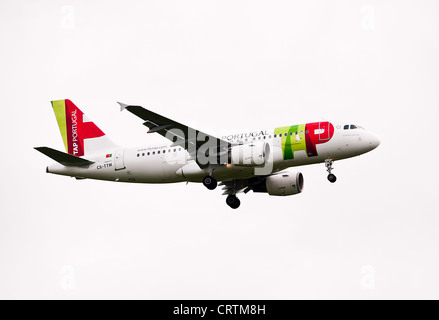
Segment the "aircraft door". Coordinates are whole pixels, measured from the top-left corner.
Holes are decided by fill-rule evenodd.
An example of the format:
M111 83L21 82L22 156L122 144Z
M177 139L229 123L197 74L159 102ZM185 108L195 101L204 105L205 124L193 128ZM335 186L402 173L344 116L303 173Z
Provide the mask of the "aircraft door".
M117 170L121 170L126 168L124 162L124 154L125 150L118 150L115 152L114 163L116 172Z
M319 131L318 137L319 135L319 141L326 141L330 140L330 126L329 122L320 122L319 124L319 128L318 133Z

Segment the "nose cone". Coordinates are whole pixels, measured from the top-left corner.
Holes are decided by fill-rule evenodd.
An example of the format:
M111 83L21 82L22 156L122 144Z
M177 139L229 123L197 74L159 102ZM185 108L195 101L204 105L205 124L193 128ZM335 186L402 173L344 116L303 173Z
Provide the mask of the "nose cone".
M370 140L369 145L371 150L373 150L377 148L380 144L381 143L380 140L377 135L373 134L370 134Z

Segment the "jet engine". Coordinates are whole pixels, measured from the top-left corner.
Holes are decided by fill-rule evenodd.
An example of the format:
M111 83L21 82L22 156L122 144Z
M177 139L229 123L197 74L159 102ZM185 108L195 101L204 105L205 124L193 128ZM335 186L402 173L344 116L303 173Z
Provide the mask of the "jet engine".
M286 196L298 194L302 192L304 185L304 179L302 173L298 172L299 173L287 173L272 175L267 177L264 182L258 185L253 187L253 192L264 192L270 195L275 196Z

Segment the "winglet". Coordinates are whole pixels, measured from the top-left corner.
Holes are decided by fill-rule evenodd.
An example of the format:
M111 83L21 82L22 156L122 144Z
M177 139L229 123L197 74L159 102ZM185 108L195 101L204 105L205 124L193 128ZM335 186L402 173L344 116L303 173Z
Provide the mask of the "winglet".
M120 105L120 111L126 110L125 109L129 106L128 105L120 102L116 102Z

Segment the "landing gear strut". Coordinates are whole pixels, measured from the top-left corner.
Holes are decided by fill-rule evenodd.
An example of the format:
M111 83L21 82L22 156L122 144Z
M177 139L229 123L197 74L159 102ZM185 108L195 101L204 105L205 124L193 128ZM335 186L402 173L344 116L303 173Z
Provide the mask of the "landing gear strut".
M215 178L214 177L209 175L203 178L203 184L206 188L210 190L214 190L217 186L217 182Z
M325 165L327 169L328 174L329 172L328 179L331 183L335 183L337 180L336 176L333 173L332 175L332 171L334 168L332 166L334 161L332 159L329 159L325 160Z
M229 195L226 199L226 203L233 209L237 209L240 205L240 200L235 196L237 195Z

